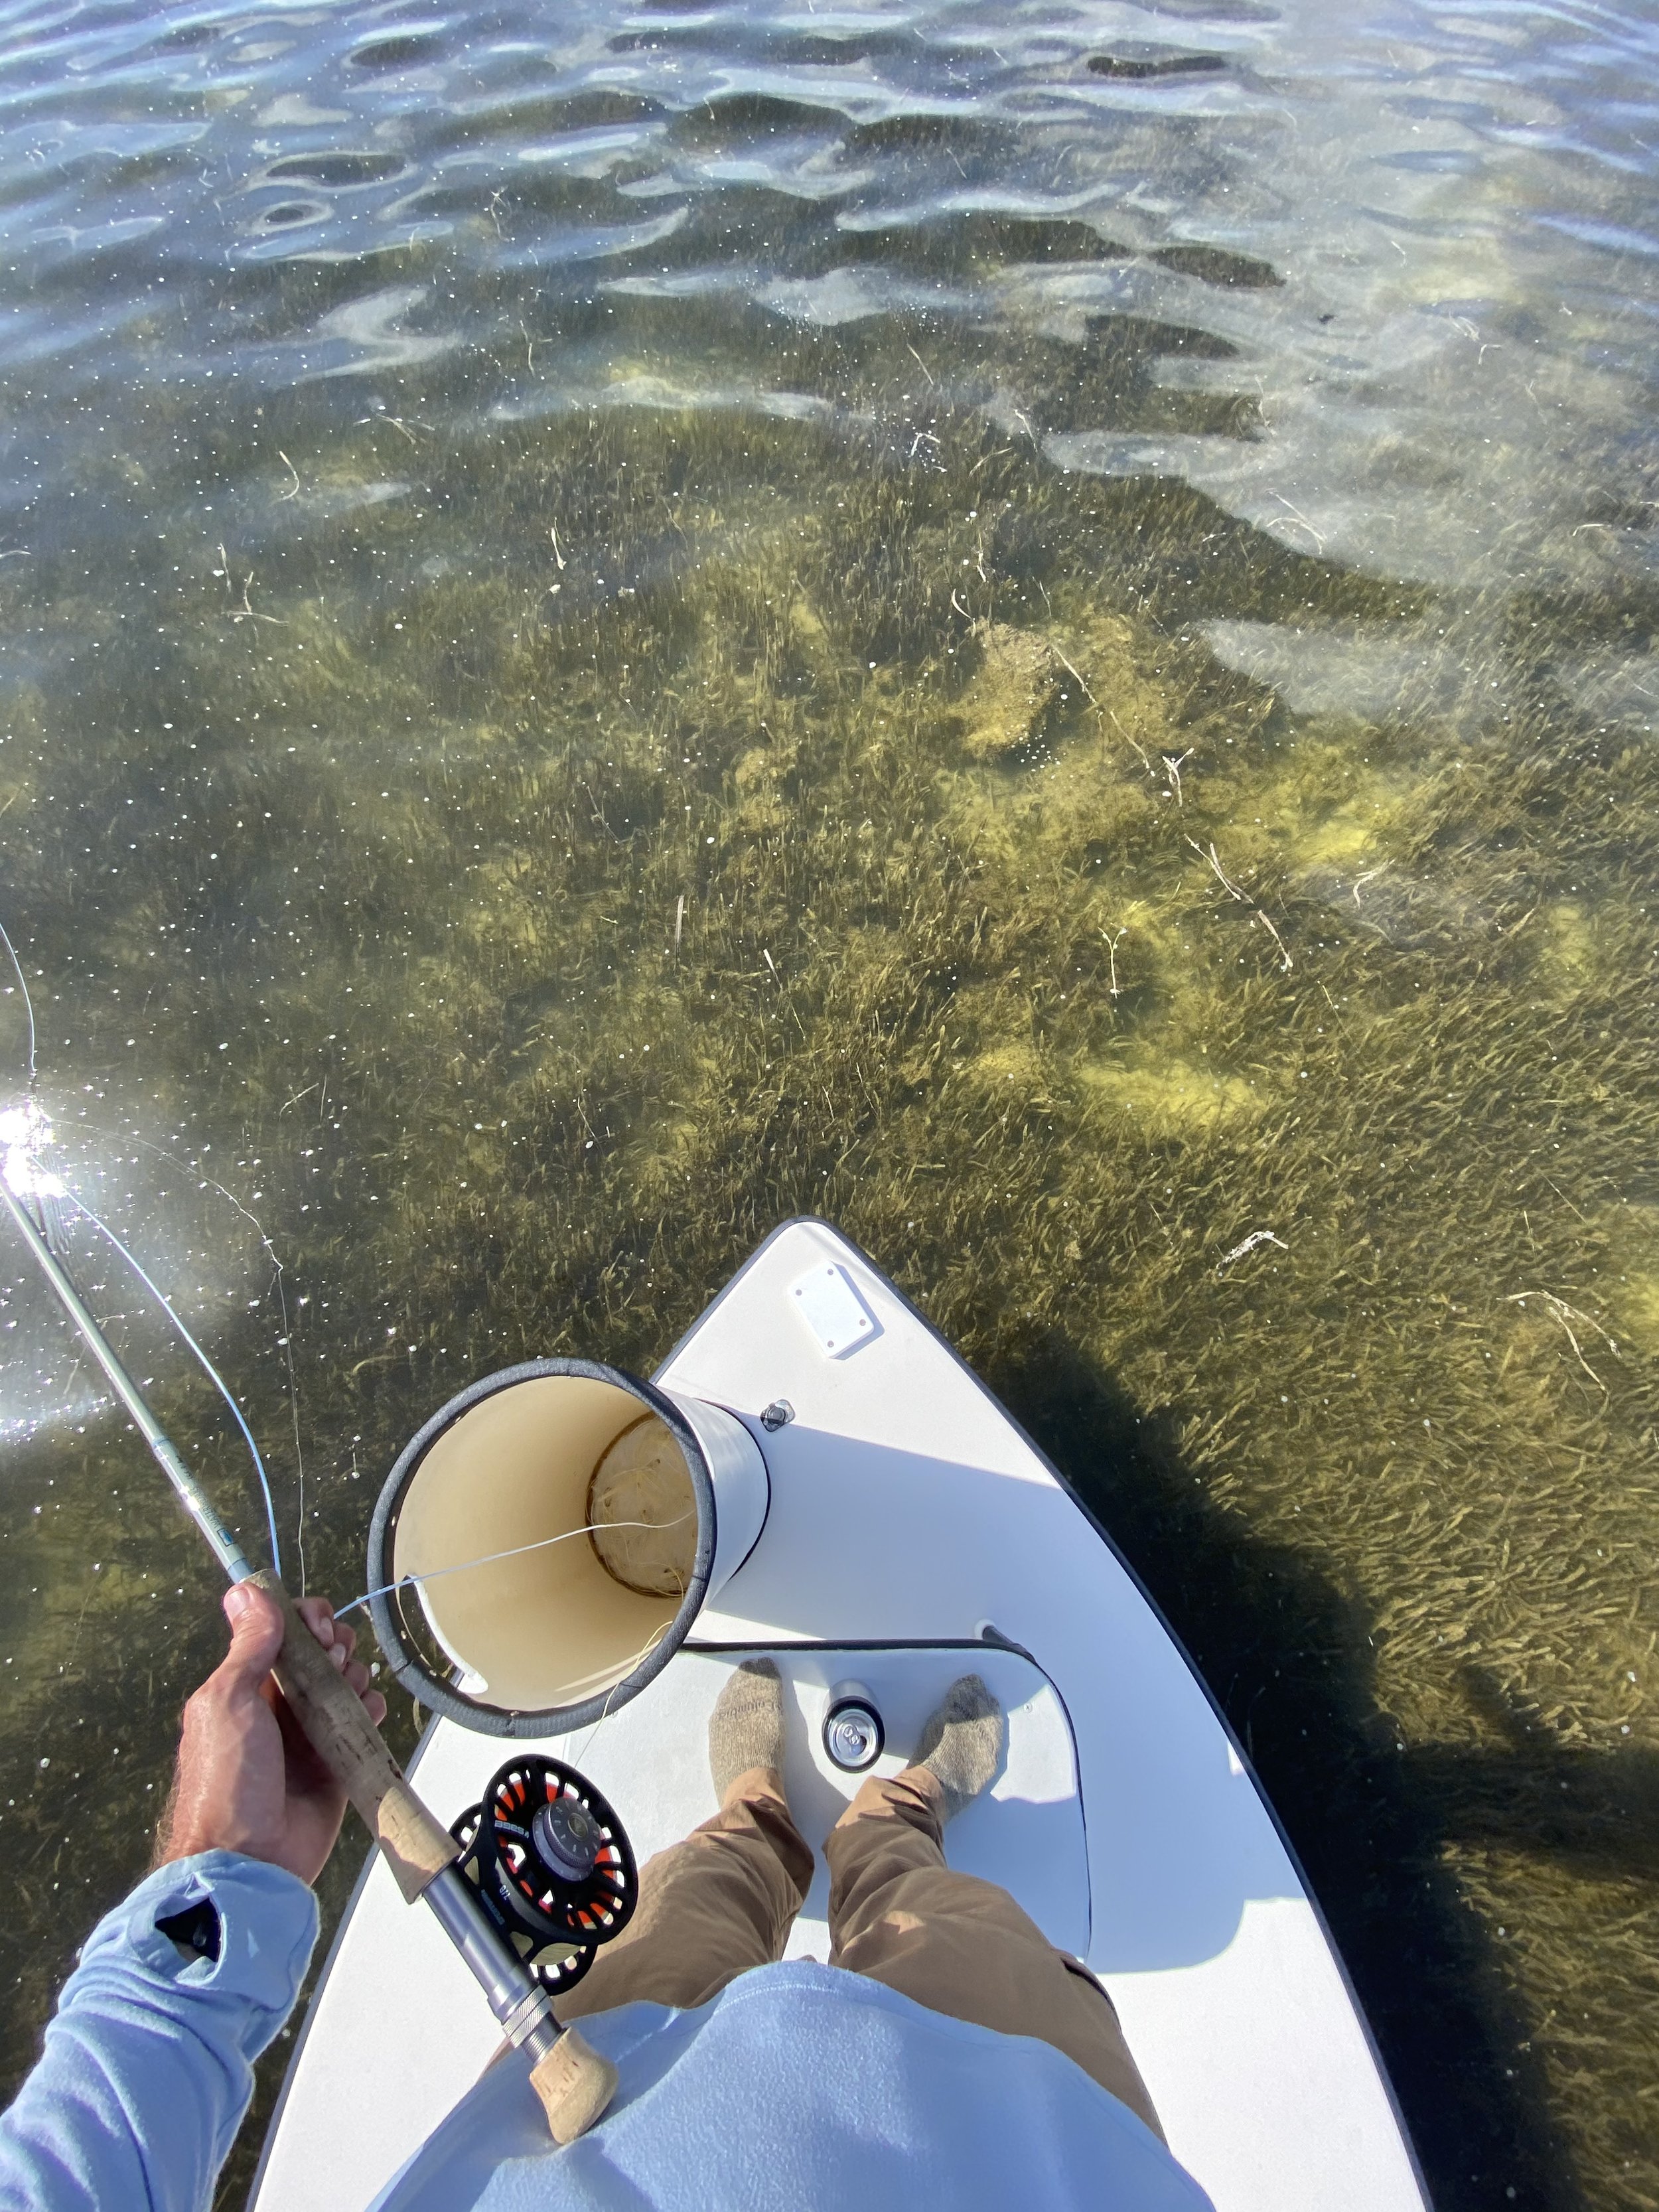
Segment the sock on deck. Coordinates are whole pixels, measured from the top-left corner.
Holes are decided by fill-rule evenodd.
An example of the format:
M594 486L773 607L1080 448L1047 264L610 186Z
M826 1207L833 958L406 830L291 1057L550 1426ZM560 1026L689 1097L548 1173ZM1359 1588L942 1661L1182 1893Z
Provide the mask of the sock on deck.
M724 1686L711 1712L708 1728L709 1759L714 1786L722 1803L733 1780L757 1766L781 1769L784 1739L781 1680L775 1663L768 1657L742 1662Z
M1006 1739L1006 1723L1002 1709L981 1677L969 1674L956 1680L924 1727L913 1765L927 1767L944 1791L945 1820L952 1818L990 1785L1003 1759Z

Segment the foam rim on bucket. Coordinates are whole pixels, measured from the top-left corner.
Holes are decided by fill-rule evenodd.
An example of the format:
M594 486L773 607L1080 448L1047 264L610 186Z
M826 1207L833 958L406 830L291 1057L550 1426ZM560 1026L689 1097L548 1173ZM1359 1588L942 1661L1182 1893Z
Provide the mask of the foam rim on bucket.
M596 1723L644 1689L680 1648L703 1602L715 1551L715 1497L702 1445L678 1407L653 1383L607 1364L573 1358L548 1358L516 1365L482 1378L453 1398L428 1419L398 1456L377 1501L368 1539L368 1579L371 1620L393 1677L424 1706L475 1731L501 1737L528 1738L562 1734ZM391 1559L401 1506L421 1462L436 1440L482 1400L520 1382L558 1376L604 1382L637 1395L642 1406L659 1417L682 1449L698 1510L696 1559L680 1607L666 1631L644 1660L602 1693L568 1706L521 1711L481 1703L432 1674L404 1641L395 1609L404 1593L384 1589L392 1581Z

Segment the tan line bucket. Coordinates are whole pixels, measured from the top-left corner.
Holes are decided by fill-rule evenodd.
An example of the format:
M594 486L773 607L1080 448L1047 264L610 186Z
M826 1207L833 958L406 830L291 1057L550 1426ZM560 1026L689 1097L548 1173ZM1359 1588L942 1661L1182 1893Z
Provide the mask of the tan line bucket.
M579 1727L638 1693L680 1646L706 1599L726 1582L758 1540L769 1496L764 1460L750 1431L726 1409L659 1388L599 1363L545 1359L487 1377L441 1408L399 1457L378 1504L369 1540L370 1589L397 1585L370 1601L375 1629L395 1674L424 1705L489 1733L532 1736Z

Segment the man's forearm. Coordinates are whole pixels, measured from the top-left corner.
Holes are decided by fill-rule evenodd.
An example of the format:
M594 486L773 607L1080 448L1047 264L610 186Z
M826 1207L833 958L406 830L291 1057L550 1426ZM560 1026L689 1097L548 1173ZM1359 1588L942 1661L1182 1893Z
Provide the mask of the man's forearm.
M163 1866L97 1926L61 1996L40 2061L0 2122L0 2212L204 2212L251 2095L252 2063L279 2031L292 2008L315 1941L318 1910L309 1888L283 1869L231 1853L213 1851ZM216 1956L201 1950L216 1933Z

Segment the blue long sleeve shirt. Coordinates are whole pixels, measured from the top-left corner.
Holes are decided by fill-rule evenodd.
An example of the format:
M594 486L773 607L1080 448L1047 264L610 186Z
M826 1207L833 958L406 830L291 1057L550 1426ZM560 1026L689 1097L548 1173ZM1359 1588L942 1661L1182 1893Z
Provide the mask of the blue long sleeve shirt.
M318 1909L310 1888L286 1871L236 1854L216 1850L173 1863L154 1873L95 1928L61 1995L40 2060L0 2121L0 2209L15 2212L204 2212L252 2092L252 2063L281 2029L295 2003L318 1932ZM218 1917L218 1957L190 1956L156 1924L207 1901Z
M769 2212L783 2203L809 2212L1017 2203L1051 2212L1088 2205L1118 2212L1212 2212L1207 2197L1145 2125L1055 2048L938 2014L863 1978L828 1967L795 1962L749 1972L694 2012L636 2003L581 2022L582 2033L617 2063L621 2084L610 2111L588 2135L562 2151L551 2143L520 2052L488 2072L382 2194L375 2212ZM0 2123L0 2212L204 2212L251 2094L252 2063L289 2016L318 1929L312 1893L280 1869L218 1851L161 1869L98 1925L63 1993L39 2064ZM161 1925L205 1901L218 1917L217 1958L189 1956ZM326 2171L316 2175L317 2202L330 2194Z

